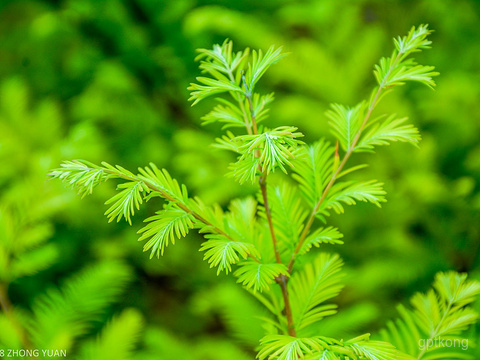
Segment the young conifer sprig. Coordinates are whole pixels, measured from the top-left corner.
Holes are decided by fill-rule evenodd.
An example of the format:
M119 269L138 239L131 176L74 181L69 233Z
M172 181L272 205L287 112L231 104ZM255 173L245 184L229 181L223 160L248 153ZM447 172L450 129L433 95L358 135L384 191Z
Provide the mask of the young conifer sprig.
M214 109L202 118L204 124L220 123L227 131L214 146L236 153L237 159L230 166L231 175L241 183L250 181L258 184L258 196L232 200L226 212L219 205L207 206L198 198L190 198L185 186L173 179L166 170L160 170L152 164L136 173L104 163L100 167L84 161L68 161L49 175L61 179L84 195L90 194L97 185L109 179L121 179L120 192L107 202L110 206L106 213L110 220L124 218L129 222L142 203L156 196L165 200L164 209L147 219L140 240L147 240L143 250L150 250L152 255L161 255L167 246L196 228L206 240L201 246L206 261L219 272L233 272L241 284L259 300L271 314L266 321L267 334L260 342L258 358L276 360L318 359L327 360L392 360L434 359L437 354L417 351L412 347L422 330L428 337L456 335L477 319L468 306L479 291L478 283L468 282L463 276L455 274L439 275L435 283L435 289L426 296L418 296L413 300L414 312L402 311L402 319L389 325L383 339L392 343L369 340L369 333L347 341L318 336L318 321L337 312L336 305L329 302L342 290L342 260L336 255L321 253L315 254L312 261L293 267L298 257L323 244L342 244L342 233L330 226L313 227L316 219L325 222L332 211L342 214L345 206L361 201L379 206L386 200L382 183L375 180L365 181L343 180L344 176L363 168L367 165L347 166L349 158L356 152L372 152L376 147L397 141L417 144L420 139L418 130L404 119L391 115L372 116L382 97L397 86L412 80L433 87L434 67L418 65L410 58L411 54L430 47L428 26L411 29L406 37L395 39L395 49L390 57L381 59L374 72L378 83L369 100L352 107L336 104L326 113L336 144L322 138L309 146L298 139L303 136L294 126L283 126L271 129L264 124L274 94L263 95L255 91L259 80L271 66L284 56L280 48L271 47L267 52L246 50L234 53L232 42L228 40L210 50L199 49L200 68L204 75L189 87L193 105L213 95L222 95ZM294 182L274 186L268 181L271 174L279 169L292 175ZM415 335L404 333L407 328Z

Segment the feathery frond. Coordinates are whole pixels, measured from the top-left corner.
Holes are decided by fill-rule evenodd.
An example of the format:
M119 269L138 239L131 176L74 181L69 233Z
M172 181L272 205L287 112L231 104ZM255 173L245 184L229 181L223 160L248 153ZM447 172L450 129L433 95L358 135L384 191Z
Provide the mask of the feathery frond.
M418 129L411 124L404 124L408 118L397 119L395 114L393 114L381 123L377 123L373 124L371 129L364 135L362 137L356 146L354 151L372 151L375 146L388 145L392 142L397 141L404 142L408 142L414 145L417 145L421 138Z
M465 358L460 347L445 348L442 344L447 339L452 343L456 342L460 343L462 339L459 335L470 325L476 322L479 315L469 306L480 293L480 282L467 279L467 275L453 272L437 274L432 289L425 294L418 293L412 297L411 302L414 310L410 310L400 305L398 309L401 317L388 323L386 329L381 331L381 337L395 346L401 351L420 360L431 360L436 359L440 360L461 359Z
M227 101L222 99L222 104L216 106L211 112L206 115L202 117L202 125L206 125L217 122L220 122L225 124L222 129L232 128L233 127L238 127L242 128L245 127L244 115L238 107Z
M109 305L116 300L132 276L130 268L118 262L105 262L90 267L65 282L59 290L53 289L35 299L32 309L34 314L28 319L27 329L31 337L32 342L39 348L50 349L66 349L70 347L74 339L85 334L92 324L105 309Z
M148 194L150 191L144 183L140 181L132 181L117 185L117 190L124 189L106 202L107 205L113 203L113 204L105 213L111 223L116 218L117 222L119 222L123 216L131 226L131 216L134 216L135 209L139 210L143 200L144 194Z
M260 134L252 135L247 135L240 137L245 143L238 149L243 155L238 159L238 164L245 160L250 161L251 157L257 158L256 151L260 154L258 158L261 172L268 174L272 172L278 167L284 172L287 172L285 165L292 166L291 161L294 157L294 151L301 142L297 138L302 137L302 133L296 132L296 127L283 126Z
M315 352L323 350L322 343L315 338L299 338L286 335L266 335L261 341L261 349L257 356L259 360L269 359L284 360L296 360L304 357L305 354L311 354Z
M64 161L60 166L60 168L50 171L48 175L54 178L58 178L72 188L76 189L78 193L82 195L82 199L85 195L92 194L94 188L100 183L107 180L111 175L109 174L100 167L85 160L75 160L71 161Z
M318 247L322 244L326 243L331 244L343 244L344 242L339 239L343 238L343 234L340 233L337 228L332 227L328 227L324 228L322 227L317 229L308 236L302 246L299 252L300 255L306 254L313 246Z
M232 271L231 265L239 262L241 258L246 259L251 254L258 257L258 253L253 244L244 242L234 241L226 239L222 236L216 235L205 235L209 240L203 243L199 251L205 251L204 260L208 260L210 267L218 267L217 274L224 270L227 273Z
M262 77L269 67L277 62L287 54L282 53L282 47L275 49L275 46L271 46L264 55L262 50L252 51L252 58L251 63L248 64L248 69L246 73L246 82L250 93L254 88L259 79Z
M304 268L299 272L293 274L288 285L291 296L291 302L294 322L297 332L318 321L325 317L336 313L336 305L320 305L324 302L338 295L343 287L341 281L343 276L340 272L343 262L337 254L333 255L325 253L320 253L313 262L306 264Z
M162 192L166 194L169 198L168 200L179 202L185 204L188 202L188 192L185 186L183 185L180 186L176 179L172 178L166 169L159 170L154 163L150 163L150 167L139 168L140 175L137 177L141 180L143 180L153 185L153 190L157 192L157 194L163 197Z
M383 183L378 183L375 179L370 181L360 182L355 182L351 181L347 182L341 182L334 185L325 200L319 208L318 213L320 217L324 219L323 216L328 216L329 212L329 209L333 209L337 213L343 213L344 209L343 204L348 205L355 205L357 201L369 202L379 207L381 206L381 202L385 202L386 200L384 196L387 193L382 189Z
M300 234L303 228L303 223L307 215L307 211L303 208L301 199L297 194L296 188L293 187L286 183L284 183L280 186L273 187L269 186L267 188L268 197L272 215L272 219L277 237L279 241L279 248L281 252L284 250L293 250L299 239ZM266 216L262 211L262 216L266 218Z
M417 65L413 59L406 59L411 53L420 51L429 47L431 43L426 37L432 32L428 29L428 25L422 25L417 29L413 26L408 35L402 38L398 38L394 40L396 48L391 57L381 59L379 65L376 65L374 73L380 87L385 88L401 85L404 85L406 81L414 81L422 83L432 89L435 85L432 77L437 76L439 72L434 72L435 67L429 66Z
M155 216L149 217L144 221L149 223L137 232L142 234L138 241L149 239L147 243L144 246L143 250L147 251L151 249L150 259L155 255L158 257L164 253L164 249L170 244L175 244L175 240L186 236L190 230L194 227L195 220L192 215L177 207L171 205L167 206L164 210L156 212Z
M196 104L207 97L221 93L228 92L233 92L237 93L244 94L244 91L236 84L231 81L226 80L218 80L212 79L205 77L197 77L196 80L203 85L192 83L188 88L191 92L191 96L188 101L194 100L192 106Z
M296 159L292 162L294 173L292 177L300 184L300 188L305 199L309 205L313 208L320 198L333 172L333 163L335 150L330 143L322 139L309 146L300 146L298 149Z
M348 108L338 104L331 105L332 109L326 112L326 116L330 119L329 123L332 129L332 132L339 142L344 150L346 151L352 147L355 137L361 128L366 107L366 102L362 102L353 108Z
M267 264L259 263L250 260L250 261L241 262L234 275L239 278L237 282L249 288L253 289L254 292L259 291L269 290L270 286L275 283L275 278L282 274L288 276L288 270L284 264L275 264L277 263Z

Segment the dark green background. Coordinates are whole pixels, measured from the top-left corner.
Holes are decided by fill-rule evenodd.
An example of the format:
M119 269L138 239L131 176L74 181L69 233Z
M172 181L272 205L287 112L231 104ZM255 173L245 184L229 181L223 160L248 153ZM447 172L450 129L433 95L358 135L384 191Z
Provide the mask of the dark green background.
M2 1L0 5L0 198L2 206L41 225L45 235L61 254L51 267L31 277L21 279L10 286L9 297L17 305L29 308L33 298L90 263L106 259L122 259L134 267L136 279L111 313L126 307L137 307L143 314L147 325L139 344L138 359L252 359L251 349L235 341L230 317L248 317L249 299L231 277L214 275L198 251L202 239L194 234L168 248L163 258L149 260L135 232L142 227L141 220L161 206L153 200L136 216L132 228L125 223L110 225L102 215L107 207L102 203L114 193L114 184L102 185L93 195L82 200L57 181L46 181L46 173L64 160L79 158L98 163L103 160L134 170L151 162L166 168L194 194L225 206L231 198L252 193L254 188L242 187L225 176L231 156L208 147L221 132L220 127L201 128L200 119L213 105L208 100L191 109L186 88L199 74L194 58L196 49L231 38L237 50L247 47L267 49L271 44L281 45L291 54L272 68L259 85L263 91L276 91L268 126L295 125L311 140L330 136L324 112L333 101L351 106L368 96L374 84L373 67L380 57L391 54L393 37L406 34L411 26L428 23L433 30L433 49L416 55L421 64L434 65L439 72L436 91L414 84L399 88L381 103L378 110L409 117L424 137L418 149L402 143L379 149L377 155L362 155L357 161L369 162L368 177L384 181L389 201L380 209L364 204L348 208L345 215L331 217L330 223L345 233L345 245L327 251L337 251L346 259L347 286L339 298L340 315L324 322L325 335L341 337L376 331L395 314L395 305L428 288L436 272L453 269L479 277L480 215L480 5L478 1L439 0L403 1L235 1L134 0Z

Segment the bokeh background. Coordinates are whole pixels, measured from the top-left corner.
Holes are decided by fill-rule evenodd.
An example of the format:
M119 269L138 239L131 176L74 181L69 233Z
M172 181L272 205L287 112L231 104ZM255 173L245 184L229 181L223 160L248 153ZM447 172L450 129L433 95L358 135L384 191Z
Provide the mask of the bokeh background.
M392 51L392 37L406 34L411 26L428 23L433 30L433 48L415 56L423 64L434 65L440 73L435 92L416 84L398 88L378 108L411 118L424 137L418 149L401 143L379 149L376 155L365 155L369 176L384 181L389 201L380 209L364 204L346 209L346 214L329 219L345 233L345 245L327 251L338 251L346 261L347 287L338 299L340 314L324 321L324 335L346 337L379 330L396 313L395 306L416 292L428 290L436 272L451 269L467 272L479 279L480 210L480 2L472 0L359 1L287 0L240 1L224 0L61 0L41 1L1 0L0 13L0 236L31 238L49 247L37 259L44 269L30 276L22 276L8 284L8 296L15 306L29 310L36 298L92 264L115 260L126 265L132 278L121 295L69 349L72 356L97 334L112 315L130 308L144 320L134 359L253 359L254 339L261 336L260 321L250 318L257 305L230 277L219 276L204 263L198 249L202 238L192 234L167 249L162 259L150 259L137 241L141 220L159 208L152 200L142 209L131 227L127 223L107 224L104 201L115 193L114 184L101 185L94 194L82 200L58 181L47 181L47 172L62 161L75 158L118 164L133 170L152 162L164 167L206 201L226 205L231 198L250 194L254 188L243 187L223 176L232 157L208 146L222 131L217 127L202 128L200 119L213 105L208 100L191 109L186 88L199 75L194 50L231 38L237 51L246 47L267 49L271 44L281 45L291 54L270 70L261 83L262 90L276 93L269 120L270 126L291 125L299 127L308 141L330 135L324 113L331 102L353 105L368 96L374 84L373 65ZM479 359L480 351L470 349ZM472 330L471 339L478 338Z

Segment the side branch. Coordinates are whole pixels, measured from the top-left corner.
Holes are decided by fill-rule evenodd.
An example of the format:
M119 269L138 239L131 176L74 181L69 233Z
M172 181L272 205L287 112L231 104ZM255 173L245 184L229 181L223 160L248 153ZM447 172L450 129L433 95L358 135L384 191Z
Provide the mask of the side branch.
M191 209L179 200L173 197L161 189L156 186L152 183L144 179L140 179L136 177L127 175L121 172L112 169L106 168L102 168L102 170L118 178L121 178L125 180L137 182L140 181L144 183L146 187L155 192L159 193L162 197L175 204L181 209L187 213L192 215L196 219L205 225L210 227L216 233L224 236L231 241L237 241L224 231L213 224L196 212ZM253 254L249 254L250 258L259 263L259 259Z
M339 165L333 174L329 182L322 193L321 197L315 206L307 221L298 243L292 255L288 265L288 270L291 274L296 257L301 249L306 238L315 219L318 210L325 200L331 188L335 183L337 177L344 167L352 154L358 142L363 131L369 120L374 109L377 104L382 92L385 88L382 83L378 88L365 116L360 128L355 136L351 145L348 149ZM394 64L400 59L402 53L399 53L395 59ZM388 77L388 72L386 77Z

